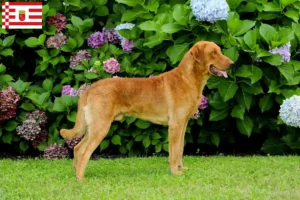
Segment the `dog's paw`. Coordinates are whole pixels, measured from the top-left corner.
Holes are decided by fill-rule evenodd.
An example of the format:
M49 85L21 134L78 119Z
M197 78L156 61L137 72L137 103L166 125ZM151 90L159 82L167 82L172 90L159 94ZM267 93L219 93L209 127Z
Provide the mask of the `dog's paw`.
M173 170L172 169L171 174L176 175L182 175L182 172L177 170Z
M187 170L190 169L186 166L179 166L181 165L178 166L179 170Z

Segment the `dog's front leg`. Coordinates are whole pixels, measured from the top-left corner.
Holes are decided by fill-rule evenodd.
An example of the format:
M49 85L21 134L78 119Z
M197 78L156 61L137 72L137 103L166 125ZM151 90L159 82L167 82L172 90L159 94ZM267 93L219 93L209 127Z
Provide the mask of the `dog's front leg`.
M186 170L189 168L185 166L183 164L183 156L184 148L185 134L188 121L188 119L187 119L181 132L180 139L180 150L179 161L178 165L179 169L183 169Z
M184 123L181 121L177 120L173 120L169 122L169 157L171 172L173 174L180 175L182 172L178 170L178 164L180 160L180 156L181 152L180 150L181 146L181 134L184 127Z

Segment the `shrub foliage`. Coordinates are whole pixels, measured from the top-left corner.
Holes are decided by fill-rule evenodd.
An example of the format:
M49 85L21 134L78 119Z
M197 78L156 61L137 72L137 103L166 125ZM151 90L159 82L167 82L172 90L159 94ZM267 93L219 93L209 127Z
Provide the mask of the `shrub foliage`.
M15 117L1 121L0 142L17 146L23 152L33 149L43 151L53 143L63 144L64 140L59 135L60 128L71 128L75 123L78 96L62 94L63 86L69 85L76 90L84 84L89 84L101 79L108 78L116 75L120 77L147 77L158 74L176 67L187 50L196 42L202 40L213 41L222 47L222 51L236 63L228 78L211 77L203 93L209 100L208 108L200 111L200 118L190 120L186 135L186 142L201 149L201 145L211 145L217 147L223 143L238 143L240 138L262 137L261 150L266 153L296 152L300 147L300 130L284 124L279 117L279 107L283 100L296 94L300 95L299 81L300 59L300 27L299 22L300 2L296 0L226 0L230 8L227 20L219 20L214 23L197 21L191 10L190 2L169 0L117 0L113 1L101 0L49 0L43 3L43 30L8 30L0 29L0 90L11 86L20 97ZM167 127L158 126L137 118L129 117L120 122L114 122L107 136L100 146L100 151L115 151L130 155L136 155L140 153L168 152ZM48 137L36 146L18 135L16 129L27 119L26 114L37 110L46 111L47 118ZM133 28L120 30L119 34L128 41L132 40L134 45L132 51L123 50L121 42L107 42L93 48L88 45L88 39L93 33L111 30L121 23L135 23ZM120 64L120 70L113 75L104 70L103 62L111 58L116 59ZM88 52L89 58L70 68L71 57L83 50ZM45 42L59 32L65 35L58 46L48 46ZM58 25L47 20L58 13L62 14ZM0 115L6 114L0 109Z

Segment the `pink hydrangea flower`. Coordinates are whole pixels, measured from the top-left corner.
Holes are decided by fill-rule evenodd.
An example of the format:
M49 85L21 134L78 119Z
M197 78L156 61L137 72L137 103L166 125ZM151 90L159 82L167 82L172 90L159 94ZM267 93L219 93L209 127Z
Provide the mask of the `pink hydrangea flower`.
M73 88L69 85L65 85L67 86L63 86L62 93L63 94L71 96L78 96L78 90L74 88Z
M206 98L203 94L202 96L201 103L199 106L199 109L203 110L208 107L208 101L207 96Z
M109 73L113 74L120 71L120 64L118 62L115 58L111 58L103 62L104 66L104 70Z
M57 32L61 32L64 28L65 29L67 21L66 17L62 14L61 13L57 13L55 16L51 16L47 18L47 24L51 26L55 26L57 30Z

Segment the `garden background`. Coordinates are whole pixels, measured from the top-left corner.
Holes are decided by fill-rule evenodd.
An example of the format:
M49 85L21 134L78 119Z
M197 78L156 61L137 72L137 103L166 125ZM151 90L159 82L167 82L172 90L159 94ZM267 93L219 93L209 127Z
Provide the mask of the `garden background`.
M228 79L212 76L204 90L204 95L208 100L208 106L201 108L190 121L187 128L185 153L193 154L224 152L235 153L268 153L273 154L298 153L300 146L300 129L285 125L279 115L280 106L284 100L300 93L299 83L300 57L300 31L299 18L300 2L296 0L227 0L230 9L226 19L214 21L209 15L203 22L199 13L194 12L200 4L195 3L192 11L191 1L175 0L118 0L114 1L100 0L43 0L43 30L10 30L0 29L0 104L0 150L5 151L26 153L42 152L46 149L57 151L52 156L63 154L68 155L77 141L65 142L59 135L60 128L71 128L75 123L77 103L80 94L91 83L103 78L146 77L156 76L177 66L183 56L192 45L201 40L213 41L221 47L224 54L234 60L235 66L230 70ZM120 122L114 122L109 133L96 152L109 154L142 155L165 154L168 150L167 127L155 125L142 120L129 117Z

